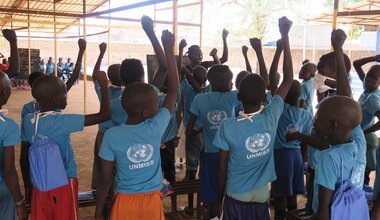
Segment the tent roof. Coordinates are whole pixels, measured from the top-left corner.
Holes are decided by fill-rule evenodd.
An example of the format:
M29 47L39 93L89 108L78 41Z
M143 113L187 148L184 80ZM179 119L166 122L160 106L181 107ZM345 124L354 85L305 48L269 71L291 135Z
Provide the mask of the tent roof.
M361 25L368 26L380 26L380 0L367 0L362 2L350 5L346 7L340 8L338 14L338 23L345 24ZM328 13L323 13L317 16L309 17L304 20L310 21L326 23L332 23L333 19L333 12L326 12Z

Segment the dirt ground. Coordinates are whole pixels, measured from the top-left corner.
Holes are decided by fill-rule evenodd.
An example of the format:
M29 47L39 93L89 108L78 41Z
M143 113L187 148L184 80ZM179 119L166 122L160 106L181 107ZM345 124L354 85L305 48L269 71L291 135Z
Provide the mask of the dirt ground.
M71 137L74 148L76 161L78 165L79 187L79 191L89 191L90 189L93 158L93 147L97 130L97 126L89 126L91 127L86 127L84 131L73 134ZM32 100L32 98L30 90L19 90L14 88L8 103L4 108L8 109L9 111L8 117L14 118L20 125L21 117L21 109L24 104ZM79 84L74 85L68 95L68 105L64 112L67 113L71 113L84 114L84 82L80 80ZM86 113L96 113L99 109L99 103L95 93L93 83L89 81L86 86L87 106L86 104L87 109ZM93 219L95 207L88 208L81 208L79 211L80 220L86 220ZM181 196L177 198L178 202L177 208L183 208L187 203L187 196ZM178 167L176 180L182 180L185 172L184 168ZM170 211L170 198L163 199L164 211ZM299 207L303 207L306 200L304 196L298 196L299 203ZM16 159L16 165L20 179L21 186L22 184L21 173L19 167L18 159ZM16 148L16 158L19 158L19 145ZM374 172L372 172L371 178L372 182L374 178ZM273 208L271 208L271 215L273 219ZM167 215L167 219L171 219L173 218ZM180 219L188 219L190 218L180 217Z

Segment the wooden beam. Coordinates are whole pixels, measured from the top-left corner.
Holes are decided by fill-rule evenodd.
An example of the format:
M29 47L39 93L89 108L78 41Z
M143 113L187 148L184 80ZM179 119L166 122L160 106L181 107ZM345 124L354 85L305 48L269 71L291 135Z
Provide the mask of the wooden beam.
M108 20L108 19L115 20L123 21L136 22L141 22L141 19L129 18L115 17L101 16L97 16L93 18L99 19L103 19ZM183 26L188 26L199 27L200 25L200 24L184 22L178 22L178 25ZM154 23L163 24L173 24L173 22L171 21L155 20Z
M178 8L189 7L199 5L201 4L201 1L197 1L197 2L188 3L186 4L182 4L177 6ZM159 11L170 10L174 8L171 6L168 7L158 8L157 7L156 11Z
M0 12L12 13L31 14L45 15L63 17L82 18L83 16L82 14L70 13L54 12L48 11L30 10L29 11L24 9L8 8L0 8Z
M171 8L173 8L172 12L173 16L173 24L172 29L175 40L175 41L173 49L174 50L174 54L178 54L178 2L177 0L173 0L173 4L172 2L173 7Z
M349 16L366 15L380 15L380 10L367 10L363 11L346 11L338 12L338 16Z

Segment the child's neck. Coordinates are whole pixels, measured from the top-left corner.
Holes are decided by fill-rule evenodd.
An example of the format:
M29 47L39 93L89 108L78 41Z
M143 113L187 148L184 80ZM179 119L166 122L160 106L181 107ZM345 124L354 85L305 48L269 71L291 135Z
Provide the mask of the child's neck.
M40 103L39 102L40 106L40 112L42 112L55 111L57 108L55 106L51 105L44 105Z
M131 125L136 125L146 120L142 117L128 117L126 124Z
M259 111L261 107L261 103L260 105L245 105L243 104L244 113L247 114L253 113Z
M350 142L351 136L351 132L345 132L341 131L343 132L334 133L330 136L329 137L330 143L331 145L335 145L344 144Z

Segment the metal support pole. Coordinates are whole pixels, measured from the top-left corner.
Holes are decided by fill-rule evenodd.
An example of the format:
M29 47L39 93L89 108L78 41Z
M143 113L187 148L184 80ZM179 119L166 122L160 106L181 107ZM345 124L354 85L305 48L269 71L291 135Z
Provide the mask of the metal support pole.
M57 41L57 34L56 21L56 17L55 15L53 16L54 22L54 63L55 61L54 70L54 75L57 76L58 65L57 60L58 62ZM55 14L56 11L56 1L53 2L53 8Z
M86 114L87 110L87 54L87 49L84 53L83 62L83 72L84 90L84 114ZM86 16L85 18L86 12L86 0L83 0L83 37L85 41L86 39L86 33L87 35L86 28Z
M178 4L177 0L173 0L173 32L175 39L174 48L174 54L177 54L178 52Z
M31 70L31 57L30 42L30 22L28 22L28 73L30 75L32 71ZM29 0L28 0L27 5L28 3L27 7L28 5L28 10L29 12L30 2ZM30 15L28 12L28 21L30 20Z
M107 44L108 50L107 49L108 53L107 51L108 59L108 66L112 65L111 64L110 60L111 56L111 39L110 41L111 35L111 22L110 15L112 14L108 14L109 19L108 20L108 43ZM109 11L111 8L111 0L109 0L108 3Z
M339 8L339 0L334 0L334 5L333 18L332 29L335 30L336 30L337 24L337 20Z
M202 49L203 41L203 16L204 2L205 1L201 0L200 7L200 30L199 35L200 33L199 38L200 38L199 41L199 45Z

